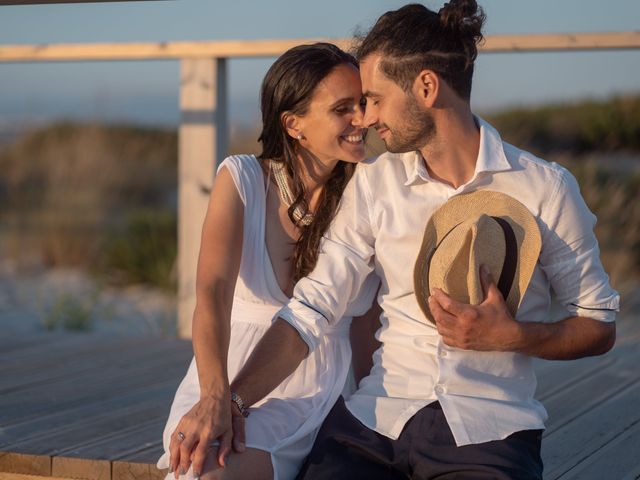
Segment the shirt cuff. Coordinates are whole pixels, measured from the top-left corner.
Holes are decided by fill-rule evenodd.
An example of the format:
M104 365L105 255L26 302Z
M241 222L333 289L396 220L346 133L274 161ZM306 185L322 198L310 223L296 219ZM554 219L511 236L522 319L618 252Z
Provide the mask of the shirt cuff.
M325 329L328 327L328 322L323 314L298 300L293 299L278 312L277 316L286 321L294 327L308 347L311 353L318 345Z
M611 322L615 321L616 313L619 312L619 304L620 298L617 294L608 301L594 305L583 305L576 303L572 303L567 306L567 309L570 314L574 316L587 317L596 320L606 322Z

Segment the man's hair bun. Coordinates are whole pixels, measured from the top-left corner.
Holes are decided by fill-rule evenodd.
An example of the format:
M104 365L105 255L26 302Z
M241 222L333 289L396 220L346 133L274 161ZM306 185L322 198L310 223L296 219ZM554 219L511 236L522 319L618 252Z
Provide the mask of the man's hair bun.
M475 0L452 0L444 4L445 5L438 11L438 16L443 33L459 38L467 52L471 54L469 60L474 61L477 54L476 44L483 39L481 30L486 19L484 12Z

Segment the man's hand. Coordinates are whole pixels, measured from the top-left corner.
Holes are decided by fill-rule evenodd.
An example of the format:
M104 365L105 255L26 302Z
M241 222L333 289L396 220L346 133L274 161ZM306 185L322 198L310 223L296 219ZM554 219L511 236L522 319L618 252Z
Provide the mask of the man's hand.
M520 334L520 325L512 316L487 267L483 265L480 270L481 282L485 296L484 301L478 305L464 304L453 299L440 289L434 289L428 301L431 312L436 322L436 326L446 345L463 349L481 351L517 351Z
M206 456L214 441L218 441L217 459L220 466L224 468L226 457L230 454L232 442L234 451L240 453L245 450L244 418L229 398L203 397L183 416L171 437L170 446L170 471L174 473L175 478L186 473L192 465L194 476L199 476L202 471Z

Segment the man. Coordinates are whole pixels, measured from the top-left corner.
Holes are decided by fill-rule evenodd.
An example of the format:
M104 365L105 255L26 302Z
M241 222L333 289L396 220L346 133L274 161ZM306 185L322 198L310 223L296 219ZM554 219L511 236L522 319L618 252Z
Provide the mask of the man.
M492 127L472 114L469 103L473 68L484 15L473 0L451 1L437 13L417 4L384 14L361 43L358 50L366 106L364 124L377 129L389 152L360 166L343 197L341 208L325 240L314 272L298 284L291 300L231 387L249 406L273 388L314 348L326 327L340 317L366 276L374 269L383 282L378 299L383 310L378 338L382 345L374 356L374 367L348 402L339 400L324 424L300 478L541 478L540 441L546 413L533 396L536 385L530 358L573 359L607 352L616 340L614 318L620 301L601 265L593 227L595 220L581 197L576 182L566 170L504 143ZM478 305L462 304L436 288L426 302L435 323L427 321L414 295L413 272L425 224L435 211L453 197L481 190L500 192L518 200L532 214L540 230L541 250L515 320L486 268L480 274L486 298ZM569 316L554 323L549 318L550 286Z

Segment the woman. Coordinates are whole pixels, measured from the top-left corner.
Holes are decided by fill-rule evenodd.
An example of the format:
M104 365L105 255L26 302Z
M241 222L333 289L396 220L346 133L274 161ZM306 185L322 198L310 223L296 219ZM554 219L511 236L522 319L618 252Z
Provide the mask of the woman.
M322 347L309 356L291 376L252 409L246 421L246 445L234 443L234 451L245 451L240 455L230 453L230 434L220 435L229 429L233 411L237 417L241 399L233 398L228 386L270 324L274 315L290 297L295 282L311 271L317 259L319 241L331 221L344 188L358 162L365 158L364 131L361 127L361 84L355 59L331 44L297 46L280 57L268 71L261 88L263 130L259 138L264 150L259 157L244 155L228 157L219 167L204 225L197 277L197 303L193 319L193 342L195 357L176 394L164 435L165 455L157 462L160 468L171 467L175 477L188 478L293 478L311 446L320 424L344 388L351 360L348 333L351 316L364 314L371 306L378 282L372 278ZM212 442L219 442L219 447L210 448Z

